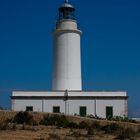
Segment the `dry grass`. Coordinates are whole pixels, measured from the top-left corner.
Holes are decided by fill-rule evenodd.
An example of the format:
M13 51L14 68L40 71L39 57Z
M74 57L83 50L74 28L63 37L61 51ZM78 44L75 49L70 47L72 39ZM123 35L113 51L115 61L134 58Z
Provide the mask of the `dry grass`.
M0 111L0 124L1 124L6 122L6 126L8 120L8 128L5 129L7 130L1 130L0 133L0 140L112 140L116 138L117 134L115 133L109 133L110 129L110 127L106 127L105 130L100 129L107 125L109 126L113 123L117 125L122 128L124 128L122 130L128 129L126 128L132 129L136 132L137 132L135 137L132 139L136 140L140 140L140 133L139 135L140 129L140 123L135 124L131 123L119 122L115 122L103 120L98 120L87 118L80 117L76 116L66 116L67 120L71 122L75 123L79 125L82 121L86 123L82 123L86 126L81 125L79 129L77 128L63 128L56 126L48 126L39 125L40 120L42 120L46 115L53 116L57 114L38 113L34 112L35 113L31 113L36 124L35 126L33 125L17 124L11 123L17 112L7 111ZM61 113L57 115L61 116ZM114 124L111 128L114 127Z
M104 135L104 134L100 132L96 132L96 135L91 136L93 135L88 136L87 133L87 131L83 129L84 130L78 129L72 129L64 128L58 129L57 127L51 126L39 126L38 125L39 129L35 131L24 130L8 131L0 131L0 140L54 140L69 140L90 140L111 140L115 137L111 135Z

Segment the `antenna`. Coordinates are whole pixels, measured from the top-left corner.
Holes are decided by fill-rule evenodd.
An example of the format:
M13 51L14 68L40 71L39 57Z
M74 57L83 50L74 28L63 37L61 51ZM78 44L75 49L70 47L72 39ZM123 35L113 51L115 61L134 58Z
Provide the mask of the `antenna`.
M66 0L65 1L65 3L68 3L70 1Z

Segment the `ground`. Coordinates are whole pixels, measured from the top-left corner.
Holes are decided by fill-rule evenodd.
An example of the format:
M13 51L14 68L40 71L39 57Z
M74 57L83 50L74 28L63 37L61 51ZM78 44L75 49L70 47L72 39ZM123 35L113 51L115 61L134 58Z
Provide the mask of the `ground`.
M140 122L129 122L129 120L125 120L125 122L119 121L110 121L103 119L97 119L85 117L75 116L66 116L62 114L45 113L33 112L22 112L4 111L0 111L0 140L114 140L118 137L118 140L140 140ZM23 121L22 123L20 122Z
M94 134L90 135L88 135L86 130L82 129L76 129L62 128L58 128L55 126L36 126L34 127L26 126L25 125L26 129L30 129L28 130L10 130L0 131L0 140L112 140L116 137L112 135L104 134L103 132L99 132L95 131Z

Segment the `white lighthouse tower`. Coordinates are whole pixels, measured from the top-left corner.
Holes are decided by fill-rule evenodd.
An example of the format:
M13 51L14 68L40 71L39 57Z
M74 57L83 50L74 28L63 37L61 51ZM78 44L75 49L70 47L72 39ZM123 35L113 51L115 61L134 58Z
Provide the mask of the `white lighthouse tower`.
M59 8L59 18L56 23L56 26L54 32L54 59L53 76L53 80L52 89L55 90L82 90L81 73L81 64L80 45L80 38L81 32L78 28L76 19L74 15L75 9L68 1L69 0L65 0L64 4L62 4Z

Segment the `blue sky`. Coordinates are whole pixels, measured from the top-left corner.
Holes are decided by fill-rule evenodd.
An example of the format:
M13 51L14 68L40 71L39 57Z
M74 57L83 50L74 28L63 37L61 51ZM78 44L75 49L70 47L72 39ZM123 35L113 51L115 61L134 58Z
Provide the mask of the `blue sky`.
M83 90L123 90L128 92L129 100L129 116L134 117L140 117L140 43L140 0L69 0L76 7L76 15L79 27L83 32L81 39L82 68ZM10 108L10 97L13 90L51 90L52 62L53 54L52 56L53 37L52 33L58 16L58 8L63 2L63 0L5 0L0 2L0 105L6 108Z

